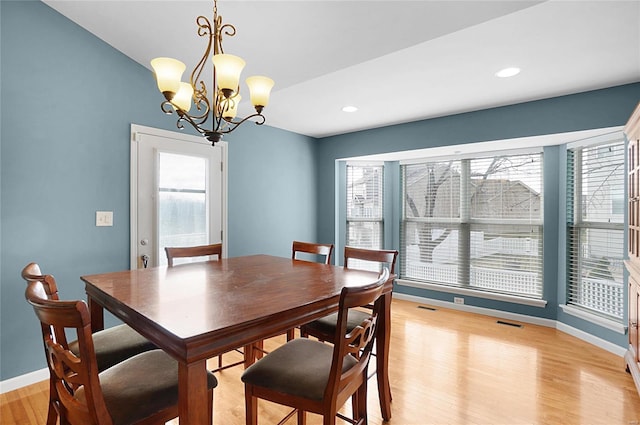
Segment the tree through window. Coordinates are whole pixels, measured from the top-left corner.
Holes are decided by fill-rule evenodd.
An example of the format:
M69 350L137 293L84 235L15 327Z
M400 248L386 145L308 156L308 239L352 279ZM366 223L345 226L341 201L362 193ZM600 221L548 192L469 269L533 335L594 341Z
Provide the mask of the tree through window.
M404 203L401 241L402 256L401 276L405 279L541 298L542 294L542 155L538 153L521 155L501 155L485 158L425 162L402 165Z

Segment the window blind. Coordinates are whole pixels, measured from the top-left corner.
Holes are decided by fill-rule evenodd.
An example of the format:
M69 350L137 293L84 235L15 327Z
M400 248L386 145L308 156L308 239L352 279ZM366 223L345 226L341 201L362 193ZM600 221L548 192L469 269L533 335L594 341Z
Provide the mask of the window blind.
M583 308L595 314L622 322L623 312L623 275L625 199L624 190L624 161L625 149L623 140L615 140L592 146L569 149L567 155L567 303Z
M517 155L498 155L485 158L430 162L401 165L404 204L401 228L401 276L407 279L538 298L542 295L542 154L536 153Z
M346 193L347 199L347 212L346 245L355 247L373 249L381 249L383 244L383 165L347 165L346 173L347 187ZM364 263L362 268L369 268Z

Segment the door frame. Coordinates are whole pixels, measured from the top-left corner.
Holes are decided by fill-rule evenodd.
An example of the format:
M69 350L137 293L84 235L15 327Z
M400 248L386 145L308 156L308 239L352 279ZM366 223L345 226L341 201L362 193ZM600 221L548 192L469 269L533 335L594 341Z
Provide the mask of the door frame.
M184 142L205 145L210 145L210 142L200 136L195 136L182 133L134 124L132 122L130 134L130 269L137 269L138 261L137 255L138 213L138 151L139 135L144 134L173 139L180 143ZM228 237L228 166L228 145L226 141L221 141L217 144L221 149L221 159L222 165L221 176L222 180L221 185L221 220L223 253L223 257L227 257Z

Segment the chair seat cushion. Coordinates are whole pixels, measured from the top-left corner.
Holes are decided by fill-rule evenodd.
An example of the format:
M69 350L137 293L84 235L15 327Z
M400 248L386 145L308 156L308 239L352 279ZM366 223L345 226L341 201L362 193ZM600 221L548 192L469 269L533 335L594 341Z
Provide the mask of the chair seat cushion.
M337 323L338 313L334 313L303 325L304 330L311 335L318 337L324 335L324 340L331 342L335 336ZM355 309L350 309L348 313L347 324L347 332L351 331L356 327L360 325L371 316L371 312L366 312Z
M142 353L112 367L99 374L100 384L108 411L111 415L114 425L129 425L171 406L177 406L178 400L178 363L163 351L157 349ZM217 381L214 375L208 371L208 385L209 389L217 387ZM85 403L84 386L75 393L75 398Z
M93 337L94 345L99 371L103 371L108 368L142 352L157 349L155 345L138 333L128 325L124 324L93 333ZM78 342L74 341L69 344L69 348L74 354L79 355Z
M288 342L267 355L245 370L242 376L242 381L249 384L274 390L283 393L313 400L322 400L329 377L333 353L333 346L305 338L299 338ZM346 356L342 368L344 373L358 362L351 356Z

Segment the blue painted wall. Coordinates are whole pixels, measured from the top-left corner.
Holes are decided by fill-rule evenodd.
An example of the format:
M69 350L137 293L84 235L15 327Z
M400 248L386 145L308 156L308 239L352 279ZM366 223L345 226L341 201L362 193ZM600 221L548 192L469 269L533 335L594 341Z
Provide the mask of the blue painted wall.
M59 280L62 297L85 298L84 288L79 278L83 274L126 269L129 265L129 187L130 123L176 131L174 118L161 114L159 106L161 100L152 73L39 1L15 2L2 0L0 4L1 49L0 220L0 339L0 381L45 367L38 324L32 310L24 300L24 284L18 273L29 261L36 261ZM229 140L229 256L260 252L290 256L291 239L316 240L316 202L315 139L264 126L246 125L224 139ZM96 210L114 210L114 227L95 227Z
M426 148L567 132L624 125L640 99L640 82L606 89L439 118L341 135L322 139L318 144L318 179L328 187L335 186L338 175L338 191L344 185L340 159L349 157ZM558 320L620 346L626 346L627 337L565 314L558 310L559 297L564 289L564 264L558 260L564 258L563 219L559 212L564 210L563 198L565 191L561 146L544 148L544 299L548 301L546 308L534 307L465 296L465 304L487 308ZM327 239L332 235L344 238L344 232L334 230L344 226L342 214L335 218L336 198L332 190L318 193L318 238ZM395 292L453 302L454 294L397 285ZM385 219L385 229L394 229L392 245L387 247L398 248L400 210L398 206L389 220ZM391 163L387 168L387 176L396 180L389 186L398 192L394 196L399 206L399 175ZM343 245L345 240L335 240L336 244Z
M0 381L45 367L36 318L23 298L24 284L19 277L20 269L34 259L59 279L64 298L84 298L81 274L126 269L129 264L129 130L132 123L175 131L175 120L159 113L160 98L150 72L40 2L0 1L1 101L0 154ZM640 83L596 91L366 131L317 140L273 128L246 125L226 138L229 142L229 256L261 252L289 256L291 239L335 241L335 205L336 159L369 154L623 125L640 98ZM113 228L95 228L95 210L114 210ZM545 210L546 226L562 229L557 212L549 209L550 218ZM514 308L483 300L466 300L492 308ZM398 229L399 209L392 208L391 228ZM582 322L570 324L611 340ZM545 284L547 277L558 273L545 268ZM419 290L418 296L438 295ZM556 195L556 206L562 193L558 187ZM390 175L399 175L394 167Z

